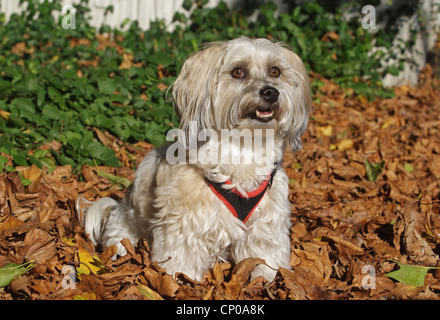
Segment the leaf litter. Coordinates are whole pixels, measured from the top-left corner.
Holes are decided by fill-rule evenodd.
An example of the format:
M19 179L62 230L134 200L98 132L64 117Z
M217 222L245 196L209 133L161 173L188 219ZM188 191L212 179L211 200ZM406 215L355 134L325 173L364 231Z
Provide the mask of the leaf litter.
M97 250L85 234L74 205L79 197L92 201L107 196L123 198L126 186L134 179L134 169L152 148L149 143L126 144L109 133L95 130L96 138L114 150L122 167L83 166L80 172L74 172L69 165L43 170L34 167L16 167L14 172L0 173L0 299L74 299L78 300L127 299L159 300L164 299L234 299L257 300L300 299L438 299L440 292L440 262L440 83L428 64L420 77L419 85L414 87L404 86L395 88L395 98L367 101L317 74L311 73L312 80L319 80L322 85L315 94L314 110L304 139L304 149L294 154L287 151L283 165L289 178L289 198L292 204L291 249L291 269L281 268L271 283L260 277L251 280L251 274L255 267L266 262L258 258L247 259L236 264L218 262L199 283L180 273L174 279L150 259L149 245L143 238L134 246L126 239L122 243L129 253L112 261L116 248L111 246L103 251ZM65 266L73 266L75 271L73 286L66 287ZM365 286L365 266L374 271L374 286ZM10 156L1 154L2 165L12 165Z

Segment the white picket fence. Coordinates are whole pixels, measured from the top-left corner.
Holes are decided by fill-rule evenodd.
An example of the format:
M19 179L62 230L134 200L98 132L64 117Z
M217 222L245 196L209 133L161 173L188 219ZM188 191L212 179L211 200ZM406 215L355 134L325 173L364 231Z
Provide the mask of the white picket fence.
M183 11L182 6L183 0L89 0L91 20L90 22L92 26L98 27L104 24L114 27L120 27L121 23L126 19L137 20L142 29L148 29L151 22L162 18L171 30L173 28L172 21L174 15L176 11ZM409 39L410 34L409 29L415 25L420 27L423 22L427 28L428 32L420 32L417 37L416 45L411 49L403 53L405 57L409 58L416 62L416 68L408 63L405 67L404 71L397 76L387 75L383 80L384 85L389 86L398 85L406 83L415 84L417 81L419 72L425 65L428 51L433 48L435 41L438 37L440 22L440 0L420 0L416 13L408 19L402 19L403 23L399 33L396 38L405 40ZM387 10L392 10L407 0L381 0L380 4L376 6L376 15L382 18L387 15ZM7 20L11 14L19 12L25 8L19 6L19 0L0 0L0 12L5 12ZM231 7L243 6L243 0L223 0ZM279 12L283 12L287 6L284 0L271 0L278 5ZM63 5L75 5L79 0L62 0ZM216 6L221 0L209 0L209 7ZM104 16L105 9L110 5L114 7L113 11ZM310 0L300 0L297 2L301 3ZM385 66L393 61L384 62ZM397 45L396 41L396 52L398 52Z
M90 24L96 28L104 24L114 27L119 27L123 21L127 18L131 20L137 20L142 29L148 29L150 22L160 19L164 19L167 25L171 25L175 12L179 11L183 11L182 6L183 0L89 0L89 4L91 19ZM11 14L20 12L25 7L19 7L19 0L0 0L0 11L5 13L7 20ZM230 7L234 7L242 1L235 0L224 0ZM63 5L73 5L79 1L71 0L62 0ZM114 7L113 13L109 13L104 17L105 9L111 5ZM221 1L219 0L210 0L207 6L214 7ZM283 0L274 0L281 9L286 6Z
M114 27L119 26L127 18L134 20L138 20L140 25L144 29L148 29L151 20L164 19L167 23L171 22L175 12L180 9L184 0L90 0L89 5L91 18L90 22L92 26L98 27L104 24ZM0 0L1 5L0 10L6 14L7 20L11 14L20 12L25 7L19 7L19 0ZM114 8L113 13L109 13L104 17L105 8L112 4ZM62 5L75 5L75 1L69 0L63 0Z

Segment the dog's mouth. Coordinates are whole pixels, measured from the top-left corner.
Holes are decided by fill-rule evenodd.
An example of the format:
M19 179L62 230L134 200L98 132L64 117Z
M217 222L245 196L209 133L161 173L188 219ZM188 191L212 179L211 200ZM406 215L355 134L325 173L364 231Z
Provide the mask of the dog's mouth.
M243 116L243 118L250 118L259 122L264 123L268 123L275 119L276 121L279 111L278 113L279 108L278 104L265 105L258 104L260 105L253 105L248 107Z
M255 113L255 118L260 121L264 122L268 122L272 120L273 120L273 116L275 112L272 110L256 110Z
M274 111L272 110L264 110L262 109L258 110L258 108L255 112L255 117L252 117L255 119L262 122L268 122L274 119Z

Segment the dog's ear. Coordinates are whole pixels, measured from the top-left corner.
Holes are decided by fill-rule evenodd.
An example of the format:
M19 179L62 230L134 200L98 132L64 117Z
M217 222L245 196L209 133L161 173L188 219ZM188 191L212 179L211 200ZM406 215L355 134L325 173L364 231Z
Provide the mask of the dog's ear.
M172 97L175 111L180 119L180 129L185 132L187 139L191 138L191 135L196 135L202 130L208 128L212 128L215 120L212 111L213 93L219 77L219 70L223 62L224 49L224 42L216 42L210 44L200 51L195 53L188 58L184 64L180 74L173 85ZM192 137L197 141L197 137Z
M295 53L285 46L281 44L278 44L285 57L293 69L295 76L292 91L294 94L292 100L293 105L290 108L290 123L286 140L288 146L294 151L300 150L302 147L302 142L301 137L306 130L308 120L312 107L311 89L308 74L303 62Z

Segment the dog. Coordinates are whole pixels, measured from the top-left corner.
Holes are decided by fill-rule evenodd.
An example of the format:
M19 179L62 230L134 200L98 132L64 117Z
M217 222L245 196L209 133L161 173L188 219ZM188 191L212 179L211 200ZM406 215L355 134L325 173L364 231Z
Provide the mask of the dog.
M152 259L172 275L180 272L199 282L215 263L228 261L235 263L247 258L261 258L266 262L253 269L252 278L262 276L269 281L273 280L279 267L290 268L290 225L291 207L288 197L288 178L281 165L284 151L287 146L296 151L302 148L301 136L305 132L311 110L311 94L307 71L301 59L285 45L268 40L241 37L234 40L210 43L192 55L185 61L180 74L170 88L175 111L180 120L177 142L170 142L150 152L138 167L133 184L128 188L125 196L119 203L112 198L103 198L94 203L84 213L85 231L95 245L103 248L115 245L118 249L117 254L124 255L127 251L120 241L127 237L134 246L141 237L148 240ZM216 139L223 131L249 133L223 149L227 139ZM248 136L254 142L260 139L262 154L270 161L258 161L254 144L243 143ZM222 159L235 153L238 161L212 161L218 153ZM179 149L185 151L180 161L170 161ZM199 153L190 154L199 147ZM208 162L203 155L210 155Z

